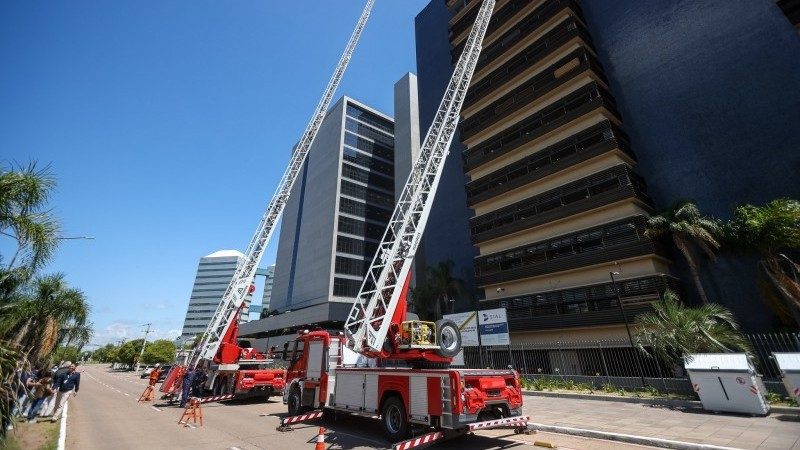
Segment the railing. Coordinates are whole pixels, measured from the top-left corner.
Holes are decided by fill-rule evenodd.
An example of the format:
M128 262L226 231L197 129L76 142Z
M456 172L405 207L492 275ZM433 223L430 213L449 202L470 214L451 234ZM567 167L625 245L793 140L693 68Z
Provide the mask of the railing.
M579 133L487 175L467 183L465 187L468 207L558 172L579 163L616 149L623 151L630 157L635 158L629 147L627 135L609 121L605 120Z
M650 240L644 233L646 220L645 216L634 216L622 220L545 240L536 242L476 258L474 263L476 284L482 286L521 279L639 256L666 253L659 242Z
M649 206L651 201L646 192L644 181L628 167L622 164L575 181L485 214L470 219L469 224L473 242L478 243L534 227L581 212L586 211L627 198L634 198Z
M579 74L590 70L607 84L597 61L584 47L577 49L547 68L524 83L461 122L460 127L461 140L467 140L481 131L515 113L524 107L532 104L547 94L565 84Z
M597 390L607 384L619 388L642 388L642 378L647 385L664 392L694 395L692 387L682 366L670 366L633 348L627 339L611 340L554 341L543 343L514 344L507 346L464 347L465 366L471 368L484 368L503 369L510 365L528 378L538 378L545 377L592 384ZM800 352L800 333L746 334L754 350L754 361L767 385L768 390L785 395L775 363L770 356L774 352Z
M596 83L592 82L539 111L498 133L491 138L465 151L462 157L464 162L465 170L471 170L487 162L491 161L551 132L568 123L596 109L604 108L617 117L615 102L606 89Z
M586 286L539 292L481 301L481 309L506 308L510 331L532 331L580 326L594 326L624 323L614 285L610 282ZM617 281L616 286L629 320L633 320L637 315L651 310L650 304L660 299L662 294L668 289L679 293L681 287L677 279L668 275L659 274L649 276Z
M471 85L465 99L464 109L469 108L474 102L483 97L489 92L495 89L526 70L534 64L540 61L572 38L580 36L584 42L590 43L591 41L583 26L576 19L572 18L562 22L539 39L478 81Z
M483 50L476 66L476 70L480 70L489 62L493 60L532 34L545 23L553 18L560 12L568 9L574 12L581 11L574 0L552 0L545 3L517 23ZM451 55L455 55L454 61L463 49L463 44L451 50Z

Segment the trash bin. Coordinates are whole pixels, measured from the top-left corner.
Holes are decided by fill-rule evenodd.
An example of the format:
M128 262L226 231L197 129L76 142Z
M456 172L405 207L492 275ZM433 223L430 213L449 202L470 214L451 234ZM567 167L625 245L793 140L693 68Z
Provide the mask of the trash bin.
M769 411L769 406L764 399L765 387L754 366L746 354L742 353L732 353L712 354L688 354L684 359L686 369L693 387L700 399L705 410L719 412L730 412L747 413L757 415L766 415Z
M796 401L800 402L800 353L773 353L773 356L781 373L783 382L789 396L793 397Z

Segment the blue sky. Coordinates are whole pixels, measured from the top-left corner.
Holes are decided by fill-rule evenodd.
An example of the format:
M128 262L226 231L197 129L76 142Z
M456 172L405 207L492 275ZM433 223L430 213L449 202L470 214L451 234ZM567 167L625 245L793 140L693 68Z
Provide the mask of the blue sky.
M174 337L181 328L199 257L220 249L244 250L282 174L292 145L303 131L362 9L364 1L226 1L0 2L0 164L33 161L51 164L59 183L52 204L67 236L90 235L96 240L66 241L45 272L65 272L70 283L86 292L92 306L97 343L141 337L141 324L152 321L157 337ZM413 18L429 0L378 0L337 96L345 94L392 115L393 83L407 71L415 71ZM277 233L261 265L275 261ZM8 254L8 241L0 243L0 253Z

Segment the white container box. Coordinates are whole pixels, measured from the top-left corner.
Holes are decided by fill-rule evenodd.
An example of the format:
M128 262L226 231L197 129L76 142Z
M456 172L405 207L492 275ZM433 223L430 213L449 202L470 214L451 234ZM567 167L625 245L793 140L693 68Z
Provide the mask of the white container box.
M763 397L766 391L763 383L754 366L746 354L742 353L730 353L712 354L690 354L684 358L685 366L694 389L697 393L705 410L719 412L733 412L757 415L766 415L769 411L769 406Z
M782 376L783 383L789 395L799 402L800 402L800 353L773 353L773 356L777 364Z

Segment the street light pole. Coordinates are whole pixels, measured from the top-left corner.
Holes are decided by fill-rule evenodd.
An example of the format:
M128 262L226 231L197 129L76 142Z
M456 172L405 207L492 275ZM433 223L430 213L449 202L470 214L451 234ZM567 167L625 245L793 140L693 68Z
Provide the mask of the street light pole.
M144 352L146 344L147 337L150 331L150 326L151 328L152 323L146 323L148 324L144 324L141 326L146 326L145 334L142 347L140 351L139 357L137 358L136 365L137 370Z
M609 271L610 276L618 302L618 304L624 323L629 340L630 345L635 354L635 358L643 387L647 386L644 376L642 367L638 352L635 349L627 317L617 285L614 275L619 275L619 272Z

